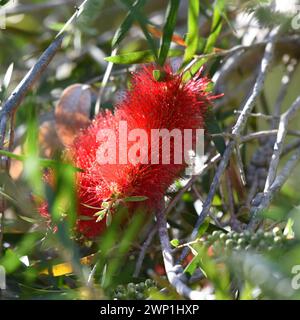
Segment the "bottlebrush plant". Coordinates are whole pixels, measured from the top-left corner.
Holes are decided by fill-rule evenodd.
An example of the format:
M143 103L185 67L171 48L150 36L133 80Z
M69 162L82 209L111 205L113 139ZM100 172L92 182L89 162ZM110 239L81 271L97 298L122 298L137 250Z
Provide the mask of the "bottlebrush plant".
M76 183L78 202L78 213L77 228L79 233L89 238L95 237L101 233L110 220L113 213L119 205L126 205L131 213L139 207L150 213L158 210L168 187L180 176L187 165L185 162L177 163L174 159L174 143L170 143L170 162L166 164L162 161L162 147L160 143L159 147L158 162L154 164L150 162L146 163L141 155L135 163L128 161L124 163L117 162L104 164L100 163L97 158L97 153L106 141L99 136L100 131L104 129L112 130L116 137L116 161L120 156L120 148L123 138L119 137L120 129L120 123L126 123L128 132L135 129L144 130L150 138L152 129L178 130L183 135L185 129L195 130L205 127L205 115L212 100L216 98L208 90L210 80L206 77L201 76L202 68L190 81L184 82L181 74L174 73L169 65L159 69L155 64L143 66L138 72L133 74L130 88L126 92L123 99L116 107L114 114L110 111L103 111L95 118L90 126L79 133L66 151L66 158L70 160L73 165L83 170L77 173ZM150 159L153 151L149 143L144 157ZM43 216L48 216L47 207L44 203L39 210ZM129 150L135 142L127 141ZM154 74L160 73L159 80ZM184 148L180 157L184 158ZM193 144L196 139L193 135ZM130 157L129 151L126 160ZM141 149L136 151L141 154Z

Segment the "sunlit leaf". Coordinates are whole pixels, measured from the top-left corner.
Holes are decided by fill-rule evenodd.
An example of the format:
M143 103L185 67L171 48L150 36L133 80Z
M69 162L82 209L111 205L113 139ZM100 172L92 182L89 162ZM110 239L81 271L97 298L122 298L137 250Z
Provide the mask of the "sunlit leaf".
M146 63L155 61L155 57L152 52L151 50L147 50L143 51L138 51L114 56L106 57L105 60L116 64L133 64ZM176 57L181 55L182 54L182 50L170 50L168 54L169 57Z
M188 27L186 41L187 47L185 51L184 58L184 62L186 62L193 58L193 57L197 50L198 46L198 23L200 11L200 1L189 0L188 17Z
M180 1L178 0L170 0L169 3L167 10L165 19L166 21L163 31L163 35L162 39L159 53L158 62L160 65L164 64L169 52L171 42L175 27L177 18L177 14Z
M134 16L132 13L132 11L129 11L129 12L124 20L120 26L115 33L115 34L112 40L112 48L115 48L123 39L124 38L131 27L134 21ZM137 0L133 5L132 7L135 9L138 9L143 7L146 2L146 0Z

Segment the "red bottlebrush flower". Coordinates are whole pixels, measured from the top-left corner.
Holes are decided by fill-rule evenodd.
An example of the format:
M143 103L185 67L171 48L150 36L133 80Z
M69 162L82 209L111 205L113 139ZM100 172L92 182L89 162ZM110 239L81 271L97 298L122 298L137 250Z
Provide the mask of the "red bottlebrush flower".
M169 65L160 71L163 77L159 82L153 77L154 65L148 65L133 75L130 89L126 93L123 99L116 107L114 115L109 111L103 112L95 118L91 126L79 133L67 152L75 166L84 169L77 174L77 183L79 210L79 215L94 218L90 220L78 220L78 231L88 237L96 237L105 227L105 221L96 222L95 214L98 210L90 207L102 208L104 200L107 204L107 199L121 199L134 196L146 196L147 200L132 206L143 205L145 210L152 212L158 208L168 187L179 177L186 165L184 161L178 164L174 160L174 143L170 142L170 163L165 165L162 161L162 148L160 145L158 151L159 161L155 165L150 161L154 151L151 147L151 142L146 147L146 151L138 162L121 164L119 160L121 153L119 149L124 143L128 144L128 151L137 141L126 141L127 137L119 137L121 122L126 123L128 132L137 129L142 129L151 138L151 129L166 129L170 131L177 128L182 135L185 129L197 130L204 127L206 112L211 100L216 98L207 91L209 79L200 76L201 71L185 84L182 79L182 75L173 73ZM97 158L97 153L105 141L98 133L104 129L108 129L115 133L116 163L110 164L100 164ZM137 156L141 155L141 150L138 150ZM143 162L144 158L148 158L148 162Z

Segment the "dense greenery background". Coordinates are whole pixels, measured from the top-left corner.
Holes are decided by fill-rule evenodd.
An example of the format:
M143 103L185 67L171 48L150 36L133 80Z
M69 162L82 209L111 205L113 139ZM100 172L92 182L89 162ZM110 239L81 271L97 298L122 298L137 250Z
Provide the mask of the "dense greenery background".
M141 246L155 222L136 215L126 229L121 228L117 216L104 235L95 242L75 237L71 227L74 222L74 206L68 206L68 219L61 219L58 212L52 213L59 231L51 234L45 221L39 216L32 200L32 195L43 195L56 207L63 203L74 203L74 169L61 163L60 155L63 150L59 135L50 129L56 104L63 90L74 83L90 84L93 92L92 118L98 94L109 61L115 62L109 80L102 91L101 108L112 108L128 84L130 72L140 65L155 59L162 64L169 58L176 67L185 66L198 54L197 62L191 71L195 71L205 63L205 73L213 78L226 62L226 54L218 54L244 43L246 34L270 30L279 23L283 24L282 38L295 36L292 42L277 41L274 59L261 94L255 105L255 112L271 116L286 68L283 57L287 55L298 60L300 51L299 31L290 27L291 17L285 13L273 13L268 1L223 1L193 0L171 1L89 0L79 17L68 26L62 47L34 87L26 96L15 116L14 129L15 137L12 152L23 155L19 160L12 160L10 171L1 170L0 196L5 199L0 264L6 268L8 289L0 291L0 299L146 299L182 299L166 280L158 237L154 238L146 254L139 277L133 277ZM292 288L293 266L300 265L300 220L298 183L300 175L299 164L268 210L263 213L258 230L243 231L250 218L245 199L251 188L247 185L241 190L232 185L233 206L230 210L226 180L232 178L229 173L221 182L220 189L213 199L212 216L220 221L222 227L217 226L213 218L209 216L200 228L197 242L185 246L199 213L195 204L200 195L206 197L215 171L214 167L194 183L195 189L185 191L168 216L169 229L173 247L188 246L191 252L183 263L186 279L190 286L203 292L205 297L216 299L239 299L300 298L300 291ZM0 30L0 79L2 86L0 99L2 104L77 9L81 1L24 1L9 1L6 5L6 29ZM237 114L233 111L239 109L251 91L264 48L252 43L217 89L226 97L214 111L215 118L210 125L225 133L235 122ZM253 140L241 148L246 173L251 174L250 163L263 146L263 141ZM282 111L286 110L299 94L299 66L297 66L282 105ZM50 165L56 172L61 185L53 195L43 183L43 170ZM269 129L269 120L265 117L252 117L244 134ZM254 13L259 27L243 29L237 17L242 14ZM222 152L223 138L217 142L208 135L208 154ZM177 181L169 195L171 200L183 186L185 181ZM298 130L299 112L290 124L290 130ZM118 50L116 57L107 60L115 46ZM296 138L292 135L287 137L287 143ZM287 159L283 158L281 168ZM244 82L244 87L237 89Z

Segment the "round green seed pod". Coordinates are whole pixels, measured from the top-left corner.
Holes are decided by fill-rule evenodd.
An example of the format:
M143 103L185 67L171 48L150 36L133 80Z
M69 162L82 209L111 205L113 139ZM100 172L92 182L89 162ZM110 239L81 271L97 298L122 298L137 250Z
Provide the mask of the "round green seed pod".
M234 243L235 242L231 239L227 239L225 242L225 246L230 249L233 247Z
M269 241L271 240L273 243L273 238L274 238L273 234L270 232L264 232L263 238L266 240L270 240Z
M120 292L119 292L115 294L114 297L115 298L118 300L122 300L125 299L126 296L124 296L126 295Z
M145 283L144 282L140 282L142 283L139 283L139 289L140 291L144 291L146 287Z
M250 239L251 237L251 232L248 230L246 230L241 233L243 234L245 239Z
M239 237L239 233L235 232L232 232L232 239L238 240L240 236Z
M122 285L118 285L115 290L117 292L122 293L126 292L126 288Z
M218 237L220 236L222 232L220 231L213 231L211 235L214 239L220 238Z
M251 236L250 243L250 244L254 246L254 247L258 244L260 240L260 236L256 234L254 234L252 238Z
M258 247L260 248L258 249L265 249L267 245L267 242L265 240L261 240L259 243Z
M136 296L136 299L139 300L144 300L146 298L144 294L139 292L138 292Z
M245 246L246 244L246 240L243 238L239 238L237 242L237 244L241 246Z
M223 233L219 236L219 239L223 241L227 239L227 237L228 239L227 234Z
M148 288L149 288L154 286L154 281L151 279L147 279L145 282L145 287Z
M212 242L216 240L212 235L208 235L206 238L206 241L211 243Z
M263 237L264 233L265 232L261 229L259 229L258 231L257 229L256 235L259 237Z

